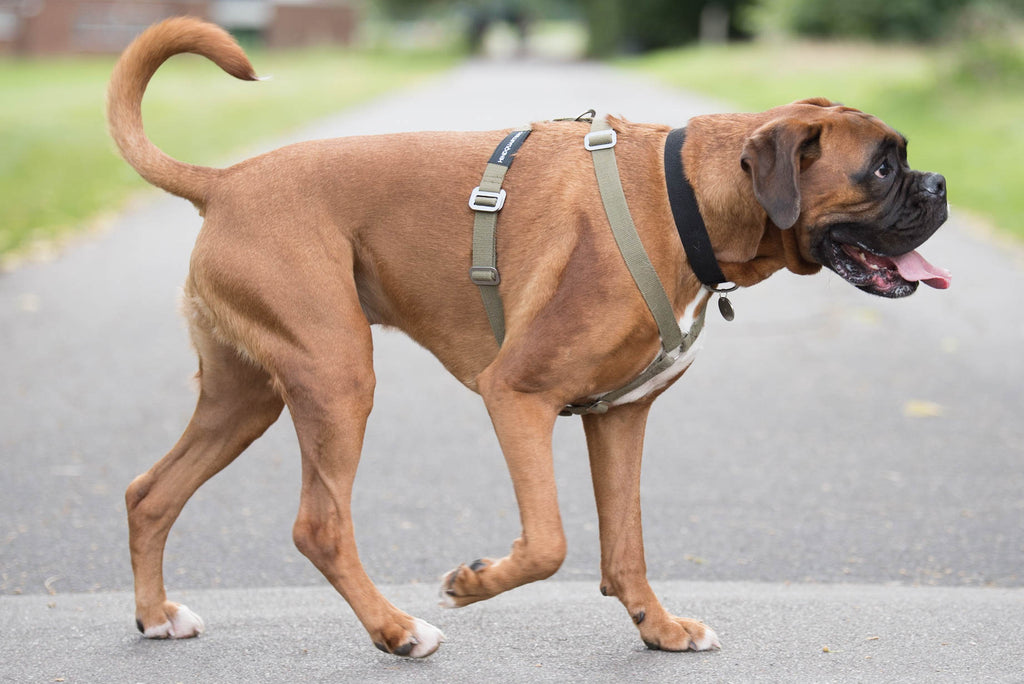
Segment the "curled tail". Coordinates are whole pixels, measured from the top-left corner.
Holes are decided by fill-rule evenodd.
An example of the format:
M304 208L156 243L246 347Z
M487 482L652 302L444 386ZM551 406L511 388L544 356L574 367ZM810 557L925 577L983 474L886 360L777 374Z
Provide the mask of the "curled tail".
M218 169L188 164L174 159L163 152L146 137L142 124L141 101L149 80L164 61L179 53L195 53L210 59L232 76L244 80L258 80L245 53L227 32L216 26L191 17L176 17L160 22L147 29L129 45L115 66L108 89L107 110L109 130L125 160L148 182L171 193L190 200L198 206L203 206L208 184L222 172Z

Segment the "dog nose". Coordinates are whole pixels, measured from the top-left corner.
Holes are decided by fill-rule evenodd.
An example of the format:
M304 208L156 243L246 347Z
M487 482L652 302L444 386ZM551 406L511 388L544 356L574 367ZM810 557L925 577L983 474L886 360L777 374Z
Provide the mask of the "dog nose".
M922 185L924 190L927 192L943 198L946 196L946 180L941 174L933 173L927 173L924 177Z

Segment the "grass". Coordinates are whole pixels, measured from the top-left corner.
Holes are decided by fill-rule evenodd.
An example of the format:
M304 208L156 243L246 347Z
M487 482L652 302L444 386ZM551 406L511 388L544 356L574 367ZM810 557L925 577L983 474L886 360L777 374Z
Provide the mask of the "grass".
M0 208L0 256L37 240L58 237L103 211L118 207L132 192L147 186L119 157L106 131L104 108L106 83L113 67L113 57L36 60L0 59ZM217 165L258 140L283 133L299 125L452 66L455 57L420 53L367 53L328 48L293 52L254 52L249 55L258 73L274 76L269 82L238 82L207 61L187 54L174 58L158 71L144 99L144 117L150 137L170 155L193 163Z
M769 43L734 46L694 48L661 52L625 61L625 65L650 73L669 84L708 94L753 111L812 96L824 96L875 114L908 137L910 163L916 168L944 173L948 181L951 205L989 220L1002 230L1024 240L1024 164L1024 125L1020 116L1024 109L1024 91L1018 87L1000 87L967 83L953 76L954 54L935 48L843 44Z

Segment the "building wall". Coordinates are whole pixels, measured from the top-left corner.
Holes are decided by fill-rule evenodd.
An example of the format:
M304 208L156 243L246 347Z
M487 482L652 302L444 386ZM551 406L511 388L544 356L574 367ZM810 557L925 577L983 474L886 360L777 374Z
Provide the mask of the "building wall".
M108 53L121 51L135 35L151 24L168 17L187 14L202 17L208 17L208 2L201 0L168 0L132 2L125 0L38 0L34 2L6 3L21 6L15 8L15 33L6 51L21 54L67 54Z
M266 45L271 48L280 48L321 44L349 44L353 40L356 24L355 10L348 4L280 4L275 7L274 17L267 29L265 35Z
M219 0L0 0L0 54L40 55L59 54L118 53L147 26L172 16L190 15L213 20L221 19L223 25L230 30L234 28L261 37L268 47L283 48L323 43L349 44L355 36L356 14L350 4L312 0L306 3L291 2L284 4L255 0L243 3L261 11L244 13L245 25L231 26L232 12L218 12ZM253 17L259 18L257 25L252 25Z

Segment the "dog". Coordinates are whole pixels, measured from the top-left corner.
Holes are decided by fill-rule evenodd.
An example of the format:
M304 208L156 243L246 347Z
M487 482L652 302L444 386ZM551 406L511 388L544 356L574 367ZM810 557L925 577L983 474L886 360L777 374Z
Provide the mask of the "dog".
M345 598L377 647L396 656L427 657L444 641L439 629L392 606L373 584L358 560L350 513L351 490L374 390L370 325L397 327L434 354L454 376L483 398L511 473L523 530L506 557L461 564L442 579L442 603L457 608L554 574L564 559L566 547L556 496L551 443L554 423L565 406L583 405L638 376L658 354L660 332L613 239L584 144L586 122L555 121L535 123L504 183L510 200L502 211L496 239L506 334L498 345L476 287L468 277L474 212L465 202L491 152L508 131L379 135L298 143L220 170L183 163L162 153L143 132L141 102L147 84L163 61L183 51L204 55L237 79L257 79L245 54L224 30L194 18L174 18L150 27L127 48L114 69L108 92L108 125L124 159L152 184L192 202L203 217L182 299L199 364L199 396L194 415L176 446L125 491L138 629L149 638L188 638L203 632L203 621L187 607L166 599L161 559L169 530L185 503L201 484L230 463L288 407L298 436L302 463L301 502L293 530L294 543ZM681 154L666 164L661 153L671 128L610 118L622 186L650 262L684 331L705 310L713 292L699 280L675 230L665 179L671 165L684 165L719 269L737 287L751 287L780 269L811 275L825 266L864 291L886 297L907 297L922 282L943 289L950 276L914 252L948 217L944 177L910 170L905 139L880 119L817 97L757 113L698 116L689 122ZM619 598L648 648L673 651L717 649L720 642L710 626L666 612L647 582L640 520L639 473L645 424L651 402L685 371L686 363L674 363L663 378L582 417L599 515L602 594ZM406 159L430 160L412 173Z

